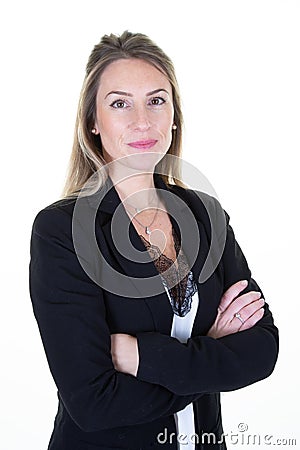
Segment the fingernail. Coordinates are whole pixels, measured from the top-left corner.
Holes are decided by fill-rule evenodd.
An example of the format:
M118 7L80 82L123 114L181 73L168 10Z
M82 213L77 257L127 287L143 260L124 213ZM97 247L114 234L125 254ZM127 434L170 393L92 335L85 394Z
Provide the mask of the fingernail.
M248 281L246 280L242 280L241 283L244 287L245 286L248 284Z

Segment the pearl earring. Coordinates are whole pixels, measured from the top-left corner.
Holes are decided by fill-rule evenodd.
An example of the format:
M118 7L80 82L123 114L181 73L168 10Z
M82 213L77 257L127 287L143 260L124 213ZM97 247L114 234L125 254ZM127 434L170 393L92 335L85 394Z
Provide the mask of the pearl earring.
M172 125L172 130L176 130L177 129L177 125L175 124Z
M96 130L97 132L96 128L92 128L91 132L94 134L96 134Z

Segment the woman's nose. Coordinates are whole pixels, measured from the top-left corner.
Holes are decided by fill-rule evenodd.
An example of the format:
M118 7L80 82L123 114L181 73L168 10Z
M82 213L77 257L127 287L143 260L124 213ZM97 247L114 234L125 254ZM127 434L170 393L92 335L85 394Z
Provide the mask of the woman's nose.
M135 109L134 115L135 113L133 120L133 127L138 130L140 131L144 131L150 128L150 126L149 113L146 108L142 107Z

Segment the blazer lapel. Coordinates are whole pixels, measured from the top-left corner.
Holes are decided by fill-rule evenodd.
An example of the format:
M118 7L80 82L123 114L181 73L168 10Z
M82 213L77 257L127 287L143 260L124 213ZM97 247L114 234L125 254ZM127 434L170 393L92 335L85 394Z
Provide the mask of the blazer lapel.
M132 297L143 299L147 304L151 312L157 330L164 333L169 334L172 327L173 311L158 272L150 256L130 219L109 176L105 184L96 194L88 197L90 205L98 210L96 216L96 236L106 260L112 267L126 276L131 286L131 292L136 292ZM196 282L208 252L207 240L202 238L206 233L196 211L192 210L196 207L189 200L188 192L166 184L158 174L154 174L154 182L167 207L170 219L182 245L182 249L186 256L190 267L193 271ZM155 295L147 295L154 291L159 293ZM136 257L142 258L144 262L137 261ZM118 251L114 242L114 236L117 243ZM130 241L132 246L131 251L129 245ZM129 240L125 240L129 234ZM102 200L98 201L100 196Z

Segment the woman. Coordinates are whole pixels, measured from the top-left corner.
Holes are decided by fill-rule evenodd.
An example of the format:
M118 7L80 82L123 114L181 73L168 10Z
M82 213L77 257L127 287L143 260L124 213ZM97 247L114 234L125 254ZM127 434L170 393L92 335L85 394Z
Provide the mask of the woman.
M221 420L220 392L241 388L272 374L278 352L278 334L270 311L237 243L227 214L213 196L187 188L180 179L182 120L177 82L171 60L145 35L125 32L120 36L104 36L90 56L79 104L73 150L63 198L40 211L34 221L31 240L30 291L33 305L51 372L57 386L59 405L49 446L49 450L134 449L226 449Z

